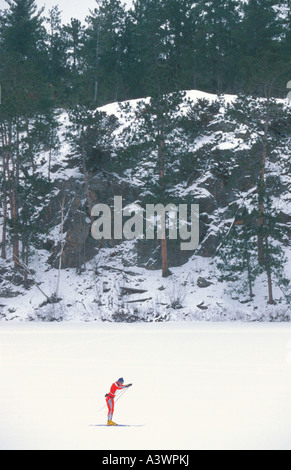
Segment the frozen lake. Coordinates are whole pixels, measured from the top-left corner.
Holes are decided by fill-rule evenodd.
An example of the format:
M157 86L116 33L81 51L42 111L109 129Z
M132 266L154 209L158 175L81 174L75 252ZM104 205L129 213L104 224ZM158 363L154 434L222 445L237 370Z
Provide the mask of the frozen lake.
M291 449L291 329L289 324L201 323L118 324L98 323L28 323L0 322L0 449L63 449L140 450L251 449ZM111 384L121 376L133 385L116 404L114 421L121 424L145 425L141 427L100 427L95 425L107 423L107 410L99 411L105 403L104 396Z

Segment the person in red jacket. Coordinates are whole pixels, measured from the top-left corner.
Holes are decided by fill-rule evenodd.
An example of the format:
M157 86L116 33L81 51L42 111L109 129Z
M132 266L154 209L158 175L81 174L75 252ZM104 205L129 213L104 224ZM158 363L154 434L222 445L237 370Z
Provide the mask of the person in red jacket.
M112 421L114 410L114 402L115 396L117 391L132 386L132 384L130 384L124 385L124 378L120 378L116 381L118 382L113 383L108 394L105 395L107 405L108 409L108 418L107 425L114 426L118 425Z

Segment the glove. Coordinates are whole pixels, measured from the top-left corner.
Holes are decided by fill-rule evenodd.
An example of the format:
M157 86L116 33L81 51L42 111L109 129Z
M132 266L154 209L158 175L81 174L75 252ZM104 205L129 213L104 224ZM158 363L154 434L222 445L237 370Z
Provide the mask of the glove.
M127 388L132 386L132 384L129 384L128 383Z

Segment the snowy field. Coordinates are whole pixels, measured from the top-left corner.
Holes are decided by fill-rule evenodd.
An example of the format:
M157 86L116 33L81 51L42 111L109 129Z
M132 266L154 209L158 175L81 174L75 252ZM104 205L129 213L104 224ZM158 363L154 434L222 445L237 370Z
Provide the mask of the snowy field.
M0 449L130 450L261 449L291 449L291 330L289 324L171 323L150 324L66 323L0 323ZM121 376L134 384L116 404L115 421L121 424L144 425L139 427L100 427L95 425L106 424L106 410L98 411L105 403L104 396L112 382Z

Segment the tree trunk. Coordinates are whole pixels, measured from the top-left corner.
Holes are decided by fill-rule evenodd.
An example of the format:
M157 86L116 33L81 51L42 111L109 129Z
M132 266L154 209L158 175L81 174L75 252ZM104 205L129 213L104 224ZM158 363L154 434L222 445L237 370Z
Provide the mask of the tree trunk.
M269 295L268 304L274 305L273 293L272 282L272 278L271 274L270 269L267 270L268 286L268 297Z
M19 244L18 221L18 186L17 188L18 182L18 166L13 155L10 150L10 160L12 165L12 169L10 177L11 189L11 198L10 202L11 212L11 216L13 228L13 250L14 268L17 269L19 268Z
M4 196L4 225L2 235L2 242L4 239L4 247L2 244L1 257L5 256L6 232L6 224L8 216L8 201L9 199L10 211L10 217L12 222L13 232L13 257L15 270L19 268L19 251L18 212L18 207L19 203L18 198L19 176L20 169L19 142L19 133L17 123L15 131L11 122L10 123L2 125L2 144L5 150L3 153L3 169L5 193ZM14 156L12 149L13 132L16 132L16 152Z
M162 131L159 138L158 147L158 158L160 165L160 180L161 194L164 203L165 184L164 180L165 174L165 142L164 137ZM163 237L161 241L162 263L162 277L167 277L169 274L168 266L167 251L166 223L166 213L164 219L163 217L162 224L162 231Z
M84 136L84 126L82 129L82 154L83 168L83 172L85 187L89 212L89 216L92 224L93 224L94 220L92 216L92 206L89 188L86 161L85 143Z
M258 219L258 260L260 265L264 265L264 236L263 232L264 218L264 213L265 205L264 207L265 193L265 171L267 158L268 146L268 139L270 116L270 98L268 95L267 100L267 113L266 117L264 135L263 144L263 148L261 162L260 177L258 191L258 200L259 204Z
M7 198L6 177L6 160L5 153L4 151L2 156L3 174L3 183L2 187L3 193L3 219L2 232L1 253L1 257L2 259L6 259L6 243L7 221L8 211L7 202Z
M254 297L252 284L251 273L250 261L248 257L247 262L247 271L248 279L249 291L250 299L252 299Z
M57 300L59 295L60 278L62 266L62 261L64 248L66 243L63 238L64 238L64 219L65 201L65 197L64 197L60 205L61 211L61 223L60 238L61 248L59 256L59 260L58 273L56 289L54 294L55 300Z
M28 146L29 154L31 165L32 171L34 175L36 171L36 166L34 161L33 154L32 144L30 135L29 126L29 121L27 117L25 120L25 126L27 137Z
M29 256L29 251L28 240L23 241L23 263L27 266L28 266ZM24 279L24 285L27 286L28 284L28 272L25 268Z
M8 129L5 129L4 142L6 149L6 167L7 181L9 181L9 193L10 213L12 222L13 230L13 253L14 265L15 269L19 269L19 245L18 222L18 206L17 187L18 177L19 165L16 165L15 158L11 150L12 146L12 125L8 124Z
M269 252L269 245L267 235L265 238L266 253L265 258L265 264L267 276L268 286L268 304L274 305L272 304L276 303L274 302L273 293L272 279L271 270L271 266Z
M19 245L18 222L18 212L17 195L16 180L14 174L11 180L12 188L11 193L12 197L10 202L11 210L11 217L13 225L13 253L14 265L15 269L18 269L19 265Z
M100 27L100 20L97 27L96 46L96 52L95 50L96 56L95 55L96 60L95 79L94 100L94 103L97 103L98 97L98 88L99 70L99 45Z

